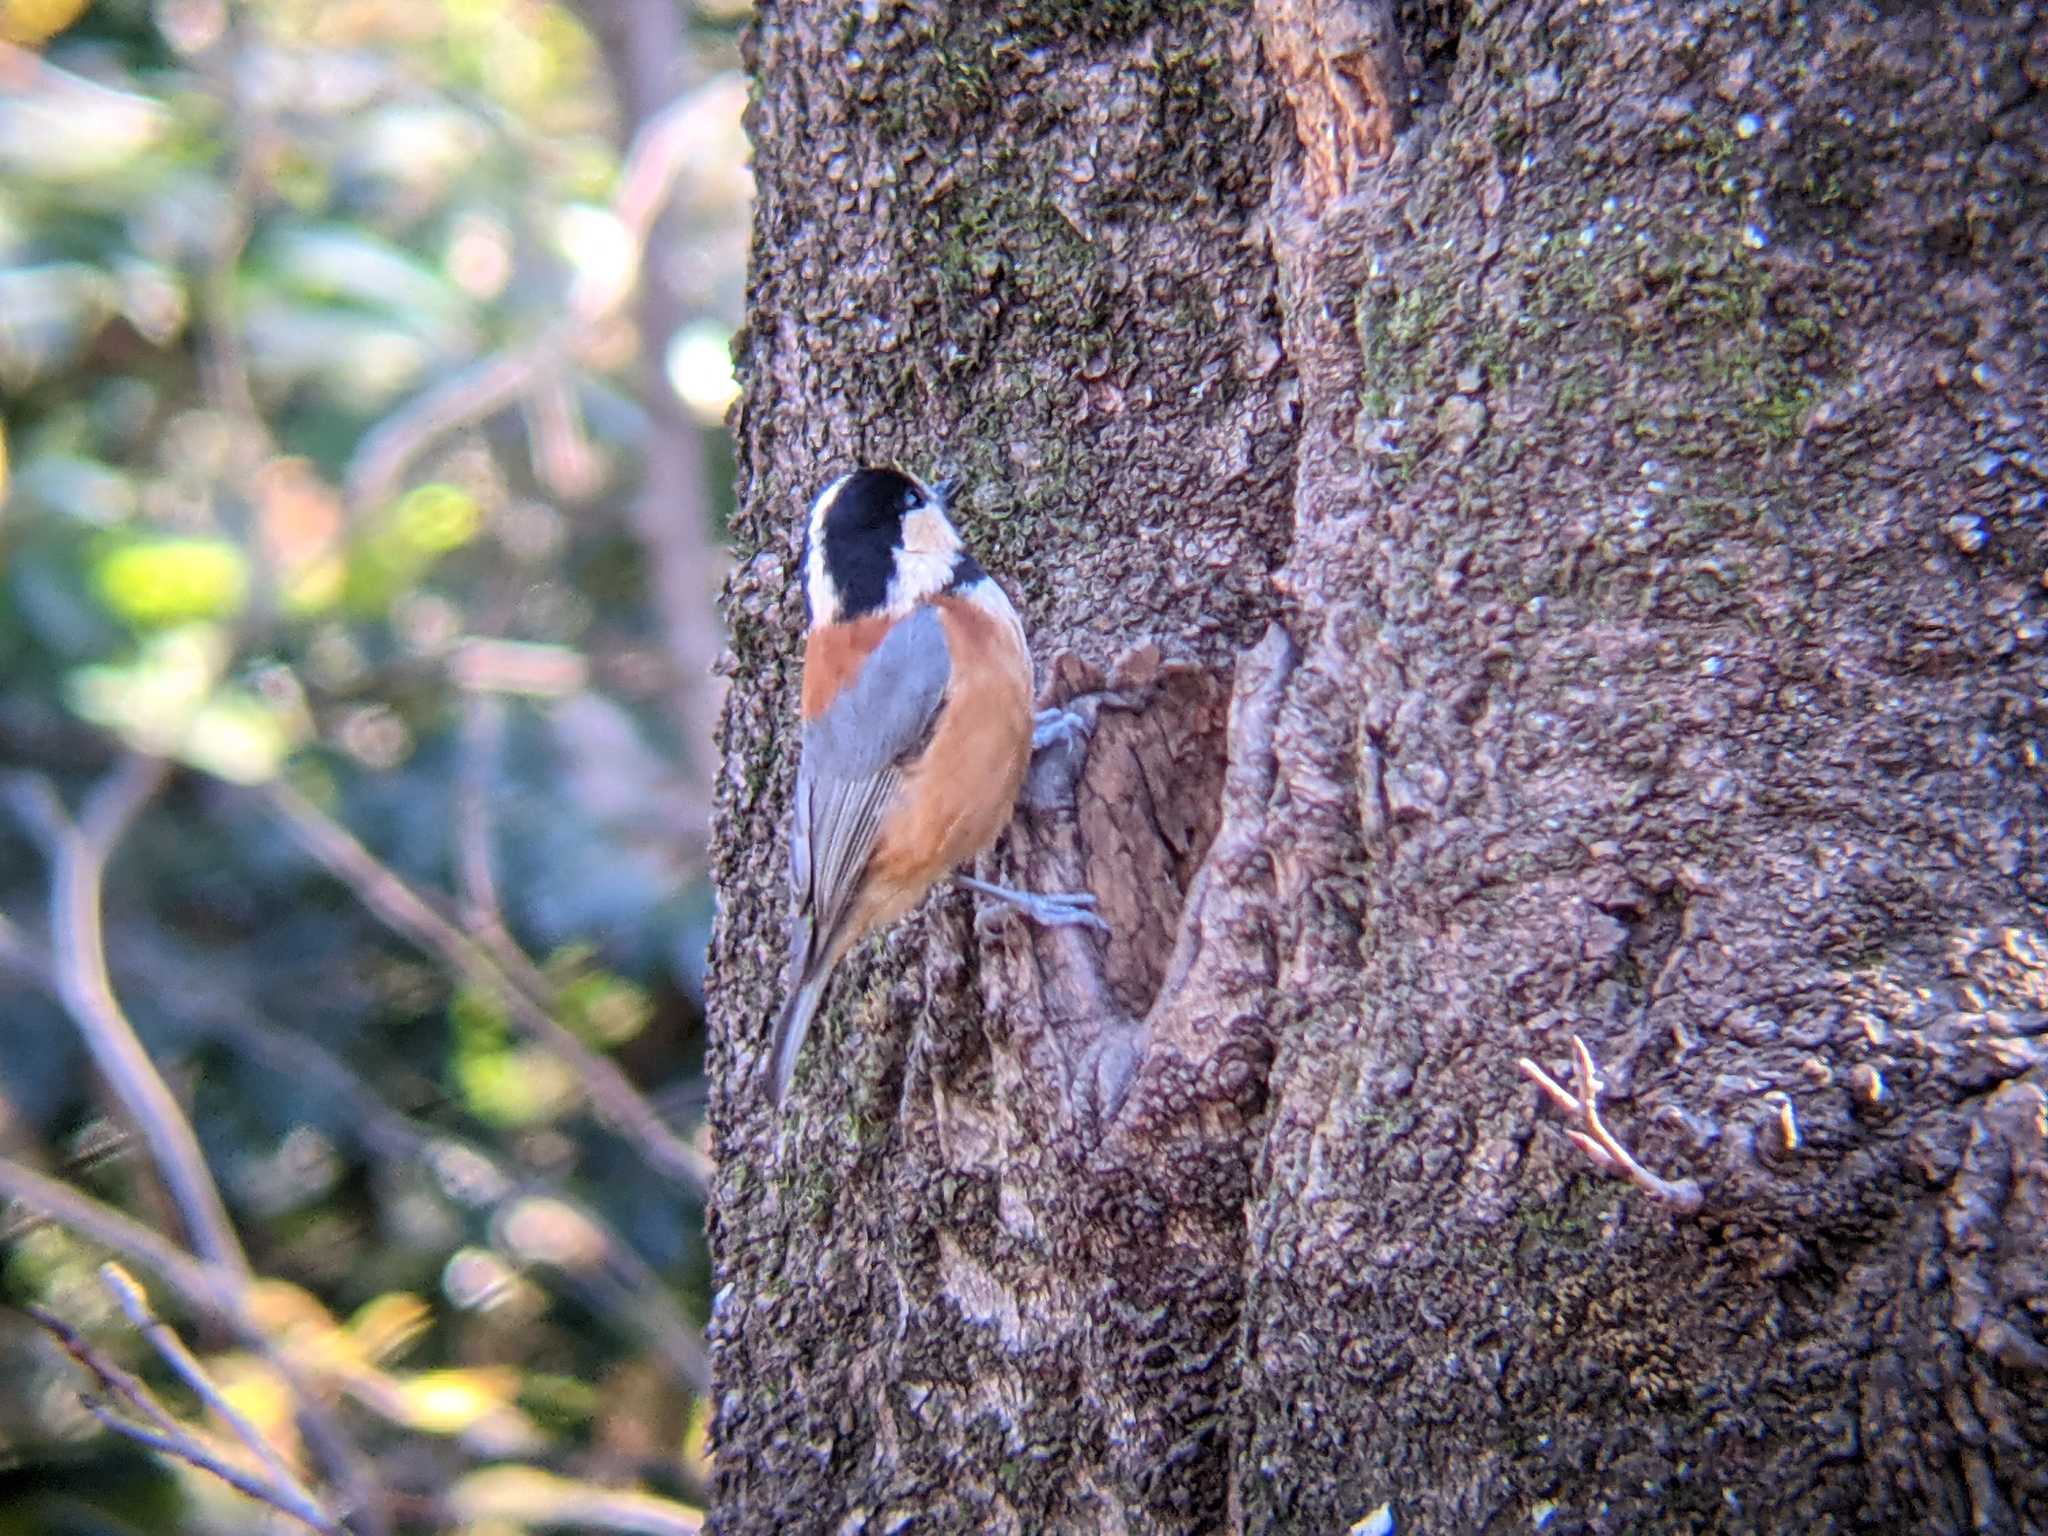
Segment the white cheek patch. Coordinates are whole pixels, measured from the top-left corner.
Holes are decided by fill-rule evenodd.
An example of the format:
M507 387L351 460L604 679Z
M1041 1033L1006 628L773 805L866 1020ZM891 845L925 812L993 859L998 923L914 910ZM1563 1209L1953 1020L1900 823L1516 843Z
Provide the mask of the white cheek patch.
M838 622L839 604L837 592L826 571L824 527L826 512L839 491L853 477L846 475L834 481L822 491L812 505L808 518L807 557L804 576L811 620L815 626Z
M942 511L928 504L905 517L887 595L888 611L902 613L947 589L963 542Z

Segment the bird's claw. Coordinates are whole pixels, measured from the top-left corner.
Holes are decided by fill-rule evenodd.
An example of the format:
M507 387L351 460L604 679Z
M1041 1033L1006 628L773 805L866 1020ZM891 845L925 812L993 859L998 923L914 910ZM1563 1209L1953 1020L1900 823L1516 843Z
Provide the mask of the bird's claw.
M1054 746L1084 740L1088 733L1088 721L1077 712L1061 707L1056 707L1040 711L1035 715L1031 747L1032 753L1036 755Z
M977 916L977 928L984 933L996 930L1012 916L1020 915L1046 927L1071 926L1093 927L1107 934L1110 925L1096 912L1097 898L1091 893L1041 893L1015 890L963 875L956 877L959 883L999 904L985 909Z

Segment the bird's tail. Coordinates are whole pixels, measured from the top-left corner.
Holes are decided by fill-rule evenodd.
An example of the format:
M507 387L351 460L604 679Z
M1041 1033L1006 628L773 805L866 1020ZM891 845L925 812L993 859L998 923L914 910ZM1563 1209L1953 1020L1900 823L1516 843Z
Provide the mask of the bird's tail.
M822 967L806 979L791 995L780 1017L774 1034L772 1060L772 1089L774 1102L778 1109L782 1106L792 1079L799 1050L812 1020L824 996L831 974L831 967Z

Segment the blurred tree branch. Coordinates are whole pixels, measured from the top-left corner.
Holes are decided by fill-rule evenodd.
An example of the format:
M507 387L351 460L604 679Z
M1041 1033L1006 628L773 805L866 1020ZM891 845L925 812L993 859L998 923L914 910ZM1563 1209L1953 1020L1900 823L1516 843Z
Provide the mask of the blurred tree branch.
M229 1325L238 1324L241 1278L233 1272L204 1262L167 1238L115 1208L71 1186L10 1159L0 1158L0 1193L152 1271L173 1288L190 1305Z
M280 780L262 791L302 849L357 894L366 907L391 930L444 962L473 985L496 997L521 1030L572 1066L595 1108L634 1143L651 1166L702 1196L709 1190L710 1162L702 1153L670 1128L614 1061L589 1047L553 1015L558 1002L550 985L522 954L510 970L366 848L345 828Z
M41 845L52 865L50 977L91 1052L147 1141L197 1248L196 1257L97 1201L12 1163L0 1163L0 1187L152 1266L193 1304L220 1315L271 1361L292 1387L308 1434L372 1534L387 1529L378 1492L363 1457L311 1390L303 1375L244 1310L250 1267L189 1121L148 1055L112 989L104 945L103 893L106 868L116 845L162 783L168 767L161 759L131 753L89 791L75 822L47 778L22 773L0 780L0 790Z
M291 1392L300 1422L325 1466L350 1503L350 1526L368 1536L382 1536L389 1528L382 1490L368 1461L333 1416L308 1373L260 1323L250 1305L251 1276L245 1271L204 1260L120 1211L64 1183L8 1159L0 1158L0 1194L42 1212L62 1225L151 1270L193 1308L220 1321L271 1364Z
M351 1125L373 1154L393 1166L422 1165L441 1170L454 1159L466 1164L462 1180L442 1179L444 1191L458 1182L474 1187L475 1203L494 1209L493 1227L516 1260L541 1263L565 1277L599 1316L624 1311L648 1338L678 1380L695 1391L709 1390L709 1371L703 1338L677 1309L658 1276L633 1247L594 1210L470 1139L421 1123L393 1107L346 1064L305 1035L287 1033L255 1018L225 991L210 995L206 976L170 973L182 1002L200 1026L277 1072L349 1106ZM516 1216L523 1206L542 1201L564 1208L591 1240L579 1252L538 1255L518 1239Z
M225 1396L183 1342L151 1312L141 1287L118 1264L101 1265L101 1280L131 1321L200 1401L224 1420L264 1468L260 1477L243 1467L195 1427L177 1420L136 1376L104 1357L78 1332L45 1308L32 1307L29 1314L94 1378L102 1392L128 1407L133 1418L119 1413L103 1398L81 1395L88 1412L110 1431L208 1472L247 1495L321 1532L338 1533L343 1526L301 1483L269 1443Z
M691 56L637 61L662 86L615 111L588 43L553 5L512 17L436 1L332 24L317 7L101 6L51 57L84 64L77 77L10 49L35 99L0 99L0 159L33 195L0 263L10 296L0 364L21 392L9 580L47 581L57 598L0 612L0 646L21 663L0 712L0 820L17 809L50 859L0 835L0 1001L20 974L73 1018L109 1107L80 1104L80 1054L37 1006L0 1019L3 1240L51 1215L50 1271L10 1275L8 1287L58 1305L105 1248L146 1277L166 1317L290 1462L309 1501L363 1536L410 1519L691 1531L694 1511L517 1467L468 1478L449 1450L501 1456L448 1418L468 1386L570 1456L588 1421L589 1466L667 1468L675 1437L621 1430L622 1409L580 1383L627 1381L667 1418L707 1385L696 1265L657 1275L644 1253L671 1252L658 1211L692 1216L709 1164L595 1042L636 1022L654 990L584 965L534 964L505 913L617 911L600 851L587 871L550 858L530 884L525 822L493 822L493 785L526 764L506 750L497 688L569 697L610 660L635 699L668 687L649 659L654 624L698 623L700 665L681 663L686 709L717 645L702 425L683 418L661 364L678 321L649 319L666 263L640 270L679 169L702 151L676 88L732 61L732 37L653 40ZM153 805L167 770L143 757L107 773L106 733L155 747L152 710L191 710L178 757L258 780L310 739L333 741L405 809L441 808L456 733L456 877L400 889L396 927L462 988L446 1081L403 1057L407 1033L445 990L351 911L320 900L321 873L193 806L205 793L181 778L176 809ZM119 1327L90 1341L160 1390L179 1424L101 1382L116 1413L172 1458L187 1428L201 1452L251 1473L236 1444ZM689 465L686 485L650 466L640 507L642 552L621 543L632 480L608 481L592 425L632 419L618 396L646 382L647 453ZM359 1343L358 1320L407 1307L463 1367L393 1372L330 1357ZM447 1135L431 1102L450 1085L488 1118L488 1088L533 1068L547 1089L517 1133ZM671 911L651 877L627 966L689 978L701 913ZM523 498L520 467L464 429L521 411L543 498L587 503L573 519ZM624 121L611 229L591 209L591 131ZM741 243L731 182L706 215L719 294L730 292ZM619 1225L553 1187L595 1142ZM523 255L560 237L576 283L551 310ZM447 506L389 506L430 470L452 482ZM668 546L694 561L690 603L673 605ZM111 1183L92 1165L139 1142L149 1157ZM637 380L621 362L636 304L646 339ZM678 844L705 832L664 797L660 818ZM479 625L476 593L503 582L502 623ZM556 740L582 746L596 733L564 712ZM178 1368L152 1315L130 1320ZM363 1276L383 1293L352 1313ZM604 824L605 849L639 835Z
M6 797L43 846L53 870L50 927L56 989L95 1060L143 1134L199 1253L212 1263L246 1273L247 1260L188 1120L142 1045L112 989L104 949L102 899L106 866L117 843L164 780L166 766L161 759L131 754L101 780L87 796L76 824L69 818L53 786L40 776L11 776L5 783Z
M406 471L431 445L453 432L479 423L557 380L562 370L614 319L633 290L631 280L615 285L580 283L571 288L568 314L524 345L495 353L421 394L384 419L364 437L346 468L344 494L350 513L358 518L392 500ZM635 260L628 270L636 275L649 232L680 167L685 143L682 102L650 122L637 138L622 169L611 211L627 232Z
M653 587L677 680L679 734L689 754L690 781L708 808L716 726L722 704L723 681L713 670L724 641L715 602L723 571L723 554L714 535L703 434L677 397L666 375L666 347L687 319L687 308L665 262L657 258L680 240L676 218L664 199L663 207L638 211L644 253L635 303L641 340L641 392L653 419L641 492L633 504L635 531L653 566ZM619 99L626 134L637 148L659 121L677 121L690 96L678 101L677 62L687 56L683 7L672 0L577 0L576 9L599 44Z

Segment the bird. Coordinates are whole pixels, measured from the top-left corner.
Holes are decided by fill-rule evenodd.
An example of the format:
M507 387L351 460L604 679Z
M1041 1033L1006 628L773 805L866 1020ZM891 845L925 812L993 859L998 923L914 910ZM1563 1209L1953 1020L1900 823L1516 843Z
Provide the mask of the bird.
M948 514L962 483L956 476L929 485L898 467L861 467L830 482L809 507L800 571L808 624L800 696L801 744L789 838L792 898L788 994L774 1032L770 1063L774 1103L784 1104L801 1046L839 962L862 938L904 917L941 880L991 846L1008 823L1034 750L1080 727L1075 716L1060 710L1034 715L1032 662L1023 625L1009 597L968 548ZM956 881L1046 924L1102 924L1090 894L1025 893L958 874Z

